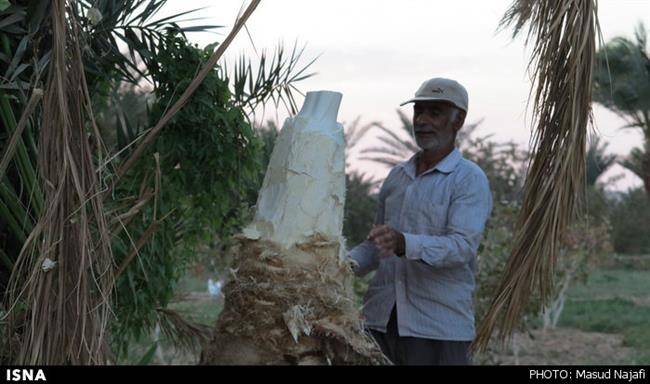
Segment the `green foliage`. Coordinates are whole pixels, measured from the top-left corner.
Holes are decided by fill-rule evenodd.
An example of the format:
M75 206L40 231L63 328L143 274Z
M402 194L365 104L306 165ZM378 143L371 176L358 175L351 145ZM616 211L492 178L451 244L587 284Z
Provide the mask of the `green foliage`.
M189 232L201 232L206 228L224 228L225 233L229 233L232 225L237 223L236 211L239 207L240 197L246 182L257 179L259 167L256 155L262 147L241 109L232 106L228 83L216 67L206 78L187 104L170 122L151 150L160 154L164 193L171 197L169 201L176 201L175 194L186 196L188 200L181 200L192 213L192 222L185 220L184 225L194 228ZM211 51L189 46L184 38L171 34L166 39L166 50L157 57L156 64L151 69L151 75L157 85L157 100L151 111L151 125L161 117L163 113L179 96L179 90L186 89L200 65L209 59Z
M347 241L347 247L350 249L364 241L371 229L375 221L377 206L377 196L373 191L377 183L366 179L362 175L355 173L348 173L346 176L346 200L344 208L344 217L343 234Z
M620 195L620 200L614 203L611 208L611 221L613 229L612 234L614 248L616 252L623 253L650 253L650 232L649 228L650 218L650 203L647 197L641 189L635 189Z
M464 157L476 163L484 172L488 178L492 195L494 201L502 204L507 205L513 202L520 202L522 195L526 162L528 154L522 150L514 143L499 143L489 140L489 137L473 138L469 136L465 139L464 149L462 151Z
M157 229L118 281L116 292L118 299L116 310L117 319L113 331L115 342L125 351L129 339L138 339L142 334L151 330L157 320L156 308L163 308L170 302L176 284L189 264L195 259L197 245L230 235L241 223L241 208L246 206L240 197L246 192L246 186L257 181L259 173L258 153L261 145L241 109L232 106L230 90L219 68L215 68L206 78L183 109L171 120L151 147L116 190L116 203L128 200L130 196L143 196L142 191L150 188L156 191L153 204L147 204L140 214L128 224L125 232L116 240L113 250L119 264L132 251L133 246L152 224L156 223ZM189 45L183 37L170 32L165 38L165 49L161 50L150 72L156 84L156 100L151 109L150 124L155 123L188 85L198 68L209 58L210 52Z

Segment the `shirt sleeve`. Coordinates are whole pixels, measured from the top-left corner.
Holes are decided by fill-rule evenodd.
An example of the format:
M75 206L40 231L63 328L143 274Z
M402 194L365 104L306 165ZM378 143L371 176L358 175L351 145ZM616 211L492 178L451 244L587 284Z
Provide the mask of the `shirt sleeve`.
M372 242L366 240L355 247L350 251L348 257L352 260L355 265L354 270L355 275L361 277L378 268L379 264L379 248ZM392 172L387 177L381 187L378 197L378 204L374 224L379 225L384 224L385 205L386 191Z
M420 260L431 266L440 268L457 266L469 263L476 256L486 222L492 210L492 198L487 178L483 172L477 172L469 175L458 184L457 191L452 197L448 212L447 231L444 235L425 235L404 233L405 241L405 257L410 260Z

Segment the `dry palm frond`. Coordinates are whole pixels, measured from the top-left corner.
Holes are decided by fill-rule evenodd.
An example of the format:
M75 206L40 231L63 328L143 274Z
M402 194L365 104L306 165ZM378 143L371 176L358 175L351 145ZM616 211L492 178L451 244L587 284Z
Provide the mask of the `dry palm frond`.
M189 320L176 311L160 307L157 311L159 325L162 332L168 340L172 341L173 345L181 349L189 352L198 350L203 345L209 341L212 334L212 328L208 326Z
M533 69L535 93L533 114L536 127L532 144L534 149L524 189L524 198L512 252L499 288L488 312L480 327L474 349L485 350L496 327L500 328L499 338L504 341L516 327L532 293L538 288L542 303L546 301L552 289L554 268L558 252L558 244L574 214L585 186L585 153L587 129L591 120L591 88L598 25L595 0L517 0L504 17L502 25L514 25L516 35L525 24L529 24L528 41L532 41L534 47L530 64Z
M66 13L66 0L53 0L51 7L52 29L52 52L46 89L43 100L43 113L39 141L38 165L40 180L45 197L45 207L19 255L10 279L8 324L12 335L19 339L18 347L9 352L15 364L101 364L107 362L108 354L106 331L110 313L109 291L112 287L114 265L111 255L107 224L104 219L102 202L99 192L99 183L85 129L86 118L93 119L78 41L76 20Z

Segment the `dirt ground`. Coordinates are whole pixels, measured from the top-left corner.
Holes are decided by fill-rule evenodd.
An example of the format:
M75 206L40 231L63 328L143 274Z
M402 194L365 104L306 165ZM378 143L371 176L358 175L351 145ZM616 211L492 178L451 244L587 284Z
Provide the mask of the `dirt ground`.
M535 330L528 335L517 334L515 337L513 346L502 353L495 355L492 361L487 364L518 365L532 364L537 365L565 365L596 364L600 365L615 364L624 364L629 361L629 356L633 353L632 349L624 346L622 335L591 332L586 332L569 328L556 328L558 329L545 331Z
M633 350L623 345L623 336L618 334L586 332L577 329L560 327L553 330L533 330L528 334L517 334L514 339L514 343L502 352L492 355L488 358L477 359L476 364L499 365L589 365L625 364L629 363ZM196 364L198 360L198 353L191 353L179 351L169 347L159 350L153 364ZM186 295L183 299L197 307L206 307L222 304L222 298L215 300L206 293L193 292Z

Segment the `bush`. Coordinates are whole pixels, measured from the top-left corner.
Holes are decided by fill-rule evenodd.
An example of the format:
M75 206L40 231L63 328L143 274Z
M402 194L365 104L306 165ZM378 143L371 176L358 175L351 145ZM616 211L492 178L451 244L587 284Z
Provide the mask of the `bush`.
M612 228L612 235L614 250L619 253L636 254L645 254L650 253L650 202L643 189L638 188L621 195L620 200L614 203L610 212Z

